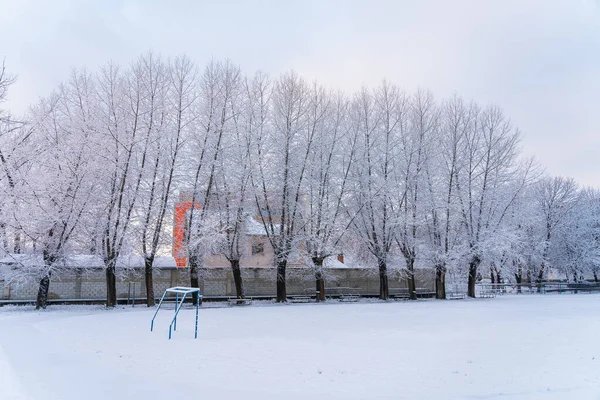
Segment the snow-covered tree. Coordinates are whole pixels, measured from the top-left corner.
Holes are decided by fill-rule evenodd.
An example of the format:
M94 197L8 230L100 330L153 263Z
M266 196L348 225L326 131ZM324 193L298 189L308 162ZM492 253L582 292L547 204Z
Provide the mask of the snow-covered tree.
M386 300L389 296L388 271L388 263L394 242L396 231L396 214L404 197L397 196L396 164L398 160L394 155L399 145L397 138L394 119L399 117L397 113L400 106L400 92L384 83L381 89L384 97L386 91L392 91L394 97L388 105L390 110L381 107L377 104L375 95L364 88L356 95L351 106L351 129L356 130L360 138L357 153L358 162L354 163L353 176L352 198L347 207L354 232L375 260L378 269L380 286L379 297ZM385 115L387 110L394 115Z
M256 130L253 142L253 165L252 179L256 205L269 242L274 251L277 274L277 302L285 302L287 298L286 285L286 269L291 253L300 245L300 236L306 204L305 181L308 175L308 161L313 149L317 130L307 129L310 100L310 91L306 83L294 72L289 72L273 83L270 97L271 103L270 118Z
M537 274L537 280L542 281L547 268L549 251L556 231L567 221L570 212L576 202L578 190L576 182L572 178L555 177L551 178L549 177L540 180L532 189L534 193L534 199L536 211L540 217L540 231L543 235L540 241L542 244L542 261Z
M0 209L0 245L3 251L17 253L21 252L23 238L21 230L14 218L17 212L21 190L19 186L24 183L21 176L33 160L35 154L32 150L31 139L32 129L23 121L15 119L11 113L2 107L7 98L9 88L16 81L16 77L9 74L3 61L0 67L0 195L3 199Z
M436 299L446 299L446 272L454 250L458 242L459 220L455 181L462 166L462 149L466 134L473 126L478 110L474 103L466 104L460 96L455 95L441 105L439 119L439 127L437 137L437 146L432 146L430 162L426 165L427 183L428 190L427 199L430 211L426 216L429 241L430 260L435 268L436 274Z
M461 165L456 174L455 184L461 218L461 235L463 259L468 263L468 296L475 297L475 286L479 266L485 255L486 247L493 245L501 231L501 225L516 197L525 187L525 178L528 174L522 171L518 162L518 145L520 134L515 130L499 108L489 107L478 111L474 124L466 131L461 150Z
M212 196L206 207L209 217L215 222L211 225L215 230L210 236L211 240L216 240L212 247L214 253L221 255L228 261L232 269L237 298L245 298L245 293L241 271L241 261L245 254L244 240L246 236L246 220L251 217L249 211L252 207L250 181L250 154L251 148L249 130L250 119L245 111L249 106L247 89L239 68L230 64L223 64L221 75L221 88L225 108L221 109L222 143L222 149L217 155L214 171Z
M35 161L27 175L27 192L26 213L21 214L22 224L25 233L36 240L42 255L43 263L42 270L36 272L40 282L36 305L37 308L46 308L51 276L55 270L65 263L74 246L70 246L76 232L87 216L92 195L98 188L93 175L95 158L90 145L90 137L93 133L94 118L92 114L94 85L90 75L85 72L73 72L70 79L58 92L43 100L32 109L32 120L33 138L38 150Z
M185 160L184 164L188 173L184 179L190 192L189 194L192 211L187 214L185 243L190 271L190 283L192 287L199 287L199 278L198 271L202 264L204 255L211 252L210 248L214 246L213 236L214 230L210 229L209 219L213 219L211 202L214 198L216 181L224 145L224 140L235 127L234 118L239 111L232 105L240 90L240 71L238 67L229 62L222 63L213 61L207 65L199 80L198 93L196 112L195 129L190 129L185 152ZM200 212L193 212L197 208Z
M195 67L186 57L176 58L169 66L151 53L138 61L135 67L137 73L144 76L146 110L151 138L147 155L150 161L142 177L142 194L137 209L137 233L145 265L144 270L147 302L148 306L154 306L153 271L153 263L160 246L164 244L166 219L172 208L173 192L184 134L190 113L190 105L195 97Z
M436 298L445 299L446 273L460 273L467 279L469 296L475 296L475 282L488 271L493 282L542 280L550 266L577 280L600 273L598 194L592 190L579 191L574 180L560 177L538 179L534 162L520 160L518 131L498 107L480 107L456 96L438 103L425 89L410 94L385 81L374 89L364 88L350 96L324 89L318 83L308 84L293 71L272 82L263 72L247 78L239 67L229 62L211 61L201 74L185 56L167 61L149 52L125 68L110 63L96 73L73 72L69 80L30 109L28 124L17 120L1 107L14 80L2 65L0 80L0 244L5 253L25 252L42 257L43 265L21 270L40 280L39 307L45 306L51 278L74 252L95 253L103 257L106 273L108 307L116 305L116 267L120 256L138 252L145 260L147 305L153 305L153 268L155 256L168 248L168 228L176 193L191 205L185 221L184 247L189 261L190 285L199 287L199 271L206 254L223 256L231 264L238 298L245 296L240 266L245 255L245 223L256 216L274 252L278 301L286 301L286 268L294 257L314 269L317 292L324 299L324 259L342 251L353 252L378 269L381 299L389 298L388 268L399 267L407 275L411 299L416 295L415 271L419 268L433 268L436 276Z
M313 148L308 162L309 168L307 183L307 189L305 226L306 250L313 264L318 302L325 300L325 279L323 271L323 265L326 258L341 253L340 244L349 226L345 211L345 206L350 186L349 177L352 164L356 158L358 131L349 129L348 120L348 100L340 93L329 93L315 84L311 90L307 129L316 131Z
M422 231L425 225L425 220L424 216L427 210L425 199L427 195L427 167L431 160L432 146L437 138L439 129L438 110L431 94L420 89L410 100L410 110L402 111L396 124L400 127L401 159L399 167L402 171L402 184L397 186L402 189L399 195L402 200L399 206L398 226L395 239L400 251L404 258L407 274L409 298L415 301L416 297L415 263L417 259L419 245L422 240L423 235ZM388 117L388 107L384 107L385 116L383 120L386 127L389 126ZM406 121L403 125L402 117L404 113L408 114L408 118L404 117Z

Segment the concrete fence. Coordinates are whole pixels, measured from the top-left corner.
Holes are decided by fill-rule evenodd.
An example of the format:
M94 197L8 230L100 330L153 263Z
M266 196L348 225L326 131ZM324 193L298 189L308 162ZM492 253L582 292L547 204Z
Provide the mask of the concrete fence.
M49 300L102 300L106 298L105 271L99 267L92 269L74 269L65 271L50 281ZM326 268L325 273L326 287L347 287L360 288L359 293L363 295L376 295L379 291L379 278L377 269L341 268ZM218 267L200 268L199 275L201 293L206 297L224 297L235 296L235 286L231 269ZM246 296L276 296L276 268L262 268L242 267L242 274ZM145 298L146 294L142 267L118 273L117 294L119 299L135 298ZM156 268L153 275L155 296L160 297L166 288L176 286L190 286L189 268ZM288 268L286 275L287 291L288 295L314 293L315 287L313 271L308 268ZM0 280L0 300L9 301L21 301L34 300L37 296L38 282L34 281L17 284ZM434 291L434 272L430 270L418 270L416 273L417 287ZM407 289L407 281L400 271L390 271L389 276L389 285L391 289Z

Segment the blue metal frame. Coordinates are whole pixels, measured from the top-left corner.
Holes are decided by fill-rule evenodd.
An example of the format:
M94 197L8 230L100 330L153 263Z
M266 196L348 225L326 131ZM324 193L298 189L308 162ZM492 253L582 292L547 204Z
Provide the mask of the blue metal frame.
M195 326L194 337L197 338L198 328L198 313L200 300L202 296L199 288L179 287L175 287L166 289L162 296L151 322L151 331L153 331L154 321L167 294L170 293L175 293L176 297L175 309L175 313L173 318L169 326L169 339L171 339L172 331L176 331L177 327L177 317L180 310L184 302L187 295L190 294L197 293L196 304L195 322ZM184 294L180 302L179 300L179 294Z

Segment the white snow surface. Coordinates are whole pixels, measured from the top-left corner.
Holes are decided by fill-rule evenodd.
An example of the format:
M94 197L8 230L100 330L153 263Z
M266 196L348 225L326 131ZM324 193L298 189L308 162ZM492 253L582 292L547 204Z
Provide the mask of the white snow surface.
M416 301L307 304L287 304L255 303L251 306L204 308L200 310L198 339L193 338L194 310L190 308L182 309L172 341L168 339L168 325L174 310L160 310L153 333L149 329L154 309L141 307L106 310L99 306L53 306L42 312L33 311L30 307L0 307L0 396L1 400L157 399L333 399L600 399L599 295L510 296L488 299L446 301L424 300Z

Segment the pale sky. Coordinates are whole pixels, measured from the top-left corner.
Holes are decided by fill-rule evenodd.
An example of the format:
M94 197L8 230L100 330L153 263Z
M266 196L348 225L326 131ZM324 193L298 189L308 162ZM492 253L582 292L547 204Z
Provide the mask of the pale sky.
M92 71L111 59L125 65L149 49L168 57L184 53L201 65L212 59L229 59L249 73L261 69L276 77L285 70L294 69L309 80L315 79L330 87L352 91L364 85L377 85L384 77L410 92L419 87L430 89L438 99L457 93L478 103L499 105L524 134L522 145L525 154L535 156L551 175L573 176L581 184L600 187L600 67L600 0L369 0L356 1L346 0L201 1L83 0L0 0L0 58L5 58L9 71L18 75L18 81L9 94L11 111L19 113L68 78L71 67L85 67Z

